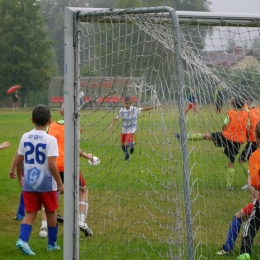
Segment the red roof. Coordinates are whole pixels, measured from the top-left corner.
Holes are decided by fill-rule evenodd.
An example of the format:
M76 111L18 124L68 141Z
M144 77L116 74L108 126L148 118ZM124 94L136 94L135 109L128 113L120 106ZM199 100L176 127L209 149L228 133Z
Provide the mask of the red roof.
M234 47L233 50L227 51L204 51L201 53L201 57L207 66L213 66L230 67L239 62L239 60L247 56L254 56L259 59L259 55L257 55L257 52L252 49L244 49L241 47Z

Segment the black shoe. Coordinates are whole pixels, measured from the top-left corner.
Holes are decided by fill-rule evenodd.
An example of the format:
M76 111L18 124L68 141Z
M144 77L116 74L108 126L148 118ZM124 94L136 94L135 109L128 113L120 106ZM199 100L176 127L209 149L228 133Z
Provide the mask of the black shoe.
M130 156L128 152L126 153L125 154L125 159L126 161L129 160Z
M82 231L86 237L90 237L93 236L93 232L92 231L88 226L87 224L82 222L83 221L79 221L79 225L80 231Z
M57 216L57 222L63 224L64 222L64 218L62 218L58 213Z
M174 135L179 141L180 139L180 133L174 133Z
M134 145L131 147L130 147L129 151L130 149L130 154L133 154L134 152Z

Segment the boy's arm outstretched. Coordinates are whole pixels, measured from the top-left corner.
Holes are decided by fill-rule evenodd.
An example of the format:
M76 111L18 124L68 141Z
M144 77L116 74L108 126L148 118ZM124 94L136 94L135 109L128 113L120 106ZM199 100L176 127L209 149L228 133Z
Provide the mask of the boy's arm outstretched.
M114 124L117 122L118 118L114 118L110 126L109 125L109 130L111 130L112 129Z
M146 111L157 108L159 106L150 106L152 107L147 107L141 108L141 111Z
M93 155L90 153L86 153L81 150L80 151L80 157L82 157L86 159L88 159L92 161L93 161Z

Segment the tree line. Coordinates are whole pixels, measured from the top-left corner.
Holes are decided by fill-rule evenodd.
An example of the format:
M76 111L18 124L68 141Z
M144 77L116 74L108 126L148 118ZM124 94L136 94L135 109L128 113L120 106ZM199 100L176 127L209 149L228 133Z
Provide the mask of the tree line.
M19 92L22 100L22 104L29 102L28 98L44 102L48 95L42 95L47 92L49 80L55 76L63 76L64 56L64 8L68 6L73 6L103 8L124 8L139 7L168 6L172 7L176 10L197 11L209 11L210 2L206 0L189 1L179 0L89 0L88 2L81 0L4 0L0 0L0 91L0 101L6 98L6 91L8 87L18 84L22 86Z

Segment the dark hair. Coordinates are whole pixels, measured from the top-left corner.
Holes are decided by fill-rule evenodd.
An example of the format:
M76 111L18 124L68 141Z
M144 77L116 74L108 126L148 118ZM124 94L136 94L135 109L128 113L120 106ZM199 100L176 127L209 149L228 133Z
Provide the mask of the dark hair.
M233 106L237 109L242 109L244 107L245 99L241 96L236 96L233 101Z
M49 108L47 106L40 104L36 106L35 106L32 112L32 118L35 124L39 126L45 126L50 118L51 118L51 114Z
M243 95L243 97L245 101L248 105L251 105L253 102L253 97L248 94L244 94L246 95Z
M125 96L124 99L125 102L131 101L131 100L130 96Z

